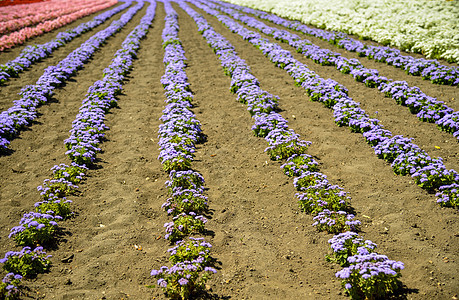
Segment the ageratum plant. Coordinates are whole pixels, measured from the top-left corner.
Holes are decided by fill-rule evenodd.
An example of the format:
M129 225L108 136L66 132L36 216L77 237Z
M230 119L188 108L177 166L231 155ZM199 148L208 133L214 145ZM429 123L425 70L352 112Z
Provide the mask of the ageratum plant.
M453 183L453 184L441 186L439 189L439 192L435 196L439 197L437 201L441 206L458 207L459 207L459 184Z
M352 299L385 299L390 295L400 288L401 284L399 279L401 276L400 270L404 269L404 263L390 260L384 255L380 255L376 253L370 253L368 254L358 254L347 258L350 265L336 273L336 277L343 279L342 284L346 291Z
M204 224L208 221L204 216L198 215L194 212L189 212L188 214L182 213L174 217L172 222L165 223L164 226L166 229L165 239L167 239L173 242L177 241L184 238L184 237L194 233L202 233L205 228Z
M74 194L77 191L78 187L71 182L66 180L65 178L60 178L58 179L45 179L42 185L37 187L37 191L38 190L45 201L51 200L55 197L62 198L66 196Z
M176 246L175 246L167 251L171 254L170 255L169 261L174 265L180 262L189 261L196 261L198 266L202 269L207 266L209 266L212 260L210 254L210 250L212 245L204 240L204 238L199 238L189 237L188 241L180 240L182 241L177 241Z
M54 233L58 230L58 225L56 221L62 220L62 216L53 216L53 215L35 212L30 212L25 214L20 221L20 225L12 228L8 238L14 238L17 244L21 246L29 246L44 245L50 243L55 240Z
M302 193L297 193L296 195L300 208L305 212L314 215L316 215L325 210L336 211L347 211L350 209L349 202L350 199L341 187L335 185L331 185L327 183L320 183L316 185L304 189Z
M361 224L360 220L354 220L355 216L344 211L331 211L326 209L316 214L318 215L312 219L316 221L311 226L316 226L317 230L335 234L340 233L347 231L358 231Z
M46 252L43 251L43 247L37 247L33 250L31 250L31 247L24 247L21 251L17 252L13 251L6 252L4 259L0 259L0 263L3 263L3 269L9 273L20 274L24 277L30 278L36 276L37 274L44 273L48 271L51 265L50 259L51 255L46 255Z
M191 296L198 293L204 289L205 284L210 278L213 273L217 273L215 269L210 267L204 267L203 271L199 266L197 262L189 261L182 261L184 262L179 262L170 268L163 266L158 270L152 270L150 275L158 278L157 284L165 293L170 299L178 299L185 300L190 299Z
M74 162L72 162L70 166L69 166L65 164L56 165L50 169L53 171L53 177L57 180L62 178L74 184L76 184L82 181L85 175L85 171L89 169L84 165L79 165Z
M319 170L318 166L318 162L314 160L312 156L307 154L294 154L288 158L286 163L280 166L288 177L300 176L307 171L312 172L316 172Z
M184 213L196 212L197 213L204 212L207 208L207 197L203 195L200 191L193 189L175 189L170 198L169 197L161 207L166 210L169 215L175 216Z
M367 240L364 241L356 232L351 231L347 231L336 235L331 239L327 240L332 250L332 254L326 255L327 261L336 263L343 267L348 267L350 264L348 258L355 255L359 254L368 254L375 251L377 245L371 241Z
M166 181L166 185L169 189L170 193L173 194L175 189L193 189L198 190L196 189L202 190L204 183L204 179L202 175L198 172L192 170L182 171L178 171L172 170L169 174L170 181Z
M70 204L72 202L71 200L67 200L64 198L60 199L58 199L51 201L46 201L38 202L34 204L35 208L35 211L38 213L49 214L55 216L59 216L63 218L64 220L69 218L73 216L74 214L71 209Z
M268 113L256 113L253 117L256 123L252 126L252 130L256 136L261 137L265 137L273 130L277 129L284 130L288 130L287 120L285 120L280 114L273 112Z
M278 160L285 159L295 154L304 154L308 148L311 142L300 140L299 135L292 130L275 129L269 132L265 139L268 141L269 146L265 150L272 160Z
M300 176L294 178L294 182L293 183L295 187L298 191L303 191L312 186L323 186L327 184L328 184L327 176L319 172L304 171Z
M5 300L14 300L19 299L20 293L20 287L22 276L18 274L10 273L8 273L3 279L0 283L0 299Z

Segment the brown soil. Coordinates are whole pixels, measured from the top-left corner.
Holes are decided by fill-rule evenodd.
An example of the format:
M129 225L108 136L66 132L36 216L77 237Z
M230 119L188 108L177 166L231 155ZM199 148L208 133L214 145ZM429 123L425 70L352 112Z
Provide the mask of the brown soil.
M208 141L199 145L193 167L205 177L210 207L207 239L213 246L212 255L217 259L219 271L208 283L208 299L345 299L340 282L334 278L339 266L324 261L329 249L327 241L332 235L317 232L312 226L312 217L299 211L292 180L282 173L279 162L272 162L264 152L267 142L254 136L250 129L253 121L246 109L229 90L230 78L223 74L219 61L197 31L191 18L174 4L179 15L180 35L188 61L187 72L195 98L193 111L201 122ZM142 44L119 101L119 107L107 115L108 132L97 165L81 185L81 194L73 197L76 218L61 223L66 233L55 250L51 250L53 266L50 272L26 281L25 299L166 299L161 290L145 287L155 283L149 272L167 263L169 243L164 238L163 224L170 220L160 206L168 198L164 182L168 179L158 160L157 132L165 99L160 79L164 72L161 38L165 15L162 3L158 3L153 26ZM352 205L363 224L363 236L378 244L379 252L406 264L401 278L405 288L397 299L454 299L459 291L457 250L459 232L456 209L438 207L434 196L417 187L410 178L394 175L389 165L376 157L362 137L334 124L331 110L308 100L303 89L295 86L286 72L277 68L256 49L221 25L213 17L203 14L215 29L226 37L247 62L264 89L280 97L281 114L289 121L289 126L312 144L308 151L320 162L320 169L332 183L341 185L352 198ZM8 237L10 228L17 225L23 213L29 211L40 197L35 188L51 175L50 169L54 164L68 163L63 142L89 86L99 79L126 35L136 26L145 11L144 7L122 31L110 38L77 75L55 94L55 101L39 108L41 116L11 144L12 154L0 157L0 254L17 248ZM337 80L350 90L350 94L370 115L378 111L378 118L393 133L415 138L415 142L432 155L444 157L446 166L459 170L457 143L452 136L436 129L435 125L420 122L403 107L330 67L322 67L296 54L297 58L323 77ZM0 107L5 109L22 85L34 83L45 67L56 63L95 32L91 31L60 50L0 89ZM376 68L387 77L400 79L421 87L426 94L439 97L457 110L457 88L435 85L404 74L401 70L360 58L365 65ZM0 62L5 62L19 53L19 48L0 54ZM54 38L55 32L40 37L41 42ZM321 42L323 47L340 51L327 43ZM62 261L72 255L70 263Z

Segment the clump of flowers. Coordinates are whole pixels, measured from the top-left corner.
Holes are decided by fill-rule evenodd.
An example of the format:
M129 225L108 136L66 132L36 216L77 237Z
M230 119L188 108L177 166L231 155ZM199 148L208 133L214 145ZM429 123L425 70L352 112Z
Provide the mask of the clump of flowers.
M182 213L174 217L172 222L165 223L164 226L166 229L166 233L165 238L171 241L171 242L179 240L188 235L195 233L199 233L204 231L204 225L207 221L206 218L193 212L189 212L188 214Z
M457 207L459 207L459 185L455 183L448 185L444 185L439 188L439 192L435 195L438 197L437 202L438 203L442 206Z
M174 171L174 170L169 173L170 180L166 182L166 186L169 187L170 192L172 192L178 188L183 189L192 189L199 190L203 189L204 179L201 174L195 171L190 170L186 171Z
M269 113L258 113L253 116L255 123L252 127L254 134L259 137L266 137L272 130L279 129L288 130L287 121L280 114L273 112Z
M358 254L348 258L349 266L336 273L336 277L343 279L342 284L349 296L354 299L383 299L392 294L400 287L400 283L399 279L401 276L400 270L404 269L404 263L390 260L384 255L380 255L376 253L370 253L368 254Z
M319 172L315 172L305 171L299 176L294 178L294 182L293 183L295 187L298 191L303 191L312 186L318 186L316 185L322 186L326 185L328 183L327 176Z
M172 197L168 198L162 206L167 212L169 214L175 216L182 213L199 212L204 212L207 208L207 197L200 192L196 190L192 189L180 189L176 190L172 193Z
M19 289L22 277L21 275L12 273L8 273L3 279L0 283L0 299L8 300L12 300L19 299L20 291Z
M288 158L294 154L304 154L308 148L311 142L301 140L297 134L291 130L282 130L276 129L269 132L265 139L268 141L269 146L265 150L272 160L279 160Z
M343 190L343 189L335 185L326 184L322 186L311 186L303 190L303 192L296 194L300 208L307 213L315 215L325 210L336 211L346 211L349 209L349 205L348 201L351 199L347 195Z
M305 154L294 154L288 158L286 163L281 166L285 174L290 177L303 175L302 174L307 171L312 172L316 172L319 170L317 162L313 159L311 155Z
M53 171L54 179L60 179L62 178L74 184L76 184L80 182L84 178L85 174L84 172L89 169L84 165L79 165L74 162L72 162L71 166L66 165L64 164L56 165L52 168L50 169Z
M61 198L75 193L79 186L74 185L72 182L68 181L64 178L60 178L58 179L45 179L42 185L37 187L37 191L38 190L45 201L52 199L56 196L57 197Z
M194 261L202 267L205 266L209 266L212 260L210 253L210 249L212 245L204 240L204 238L199 238L189 237L189 240L186 242L183 240L178 241L174 247L169 249L170 257L169 259L172 264L174 264L185 261Z
M326 231L329 233L341 233L347 231L357 231L362 223L358 220L354 220L355 216L344 211L331 211L325 208L325 210L317 214L318 215L312 219L316 221L312 225L316 227L319 231Z
M152 270L150 275L158 278L157 284L162 288L166 295L168 297L172 299L179 299L184 300L189 299L192 294L198 292L204 288L205 284L212 274L217 272L213 267L205 267L203 268L192 261L186 261L182 262L178 262L170 268L163 266L158 270Z
M67 219L74 215L70 207L71 200L67 200L64 198L61 199L59 199L52 201L44 201L35 203L35 209L37 213L49 214L55 216L59 216L63 218L63 219Z
M54 239L54 234L58 227L56 220L61 220L63 217L47 214L34 212L30 212L25 214L20 221L20 225L12 228L9 237L10 239L12 236L19 246L34 246L38 244L43 245L52 242Z
M345 267L349 266L348 258L355 255L360 254L368 254L372 252L376 249L377 245L369 240L364 240L355 232L351 231L347 231L336 235L328 241L333 252L331 255L327 255L326 258L329 261L338 263L340 266Z
M20 274L25 277L29 278L34 276L40 273L43 273L49 270L51 263L49 259L50 255L46 255L46 252L43 251L43 247L37 247L33 250L28 246L23 248L20 252L10 251L6 253L4 258L0 259L0 263L3 263L3 269L9 273Z

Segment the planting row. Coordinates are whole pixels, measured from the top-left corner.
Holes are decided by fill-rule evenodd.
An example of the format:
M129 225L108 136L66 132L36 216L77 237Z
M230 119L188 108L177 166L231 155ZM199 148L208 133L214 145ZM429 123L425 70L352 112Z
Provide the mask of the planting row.
M60 10L64 8L69 5L73 4L68 1L61 1L51 0L43 3L39 3L30 5L31 4L25 5L18 5L7 7L0 7L0 22L6 22L15 19L19 19L34 15L37 13L41 13L43 14L48 13L52 13Z
M301 209L313 215L316 221L313 225L320 231L325 231L338 234L329 241L333 252L328 258L345 268L335 274L342 279L343 286L351 297L366 298L383 297L394 292L399 286L400 270L404 268L403 263L390 260L386 256L375 253L376 245L370 241L365 241L357 233L360 223L350 212L349 198L341 188L328 182L327 177L318 171L318 163L309 155L305 153L310 143L301 139L293 130L288 128L287 121L279 114L275 112L277 108L277 97L261 89L258 80L251 74L249 66L242 59L238 57L232 45L209 25L205 19L185 4L181 2L181 6L195 21L199 31L219 58L225 74L231 77L231 83L230 90L237 95L237 100L247 105L249 111L255 123L252 128L255 135L266 139L268 146L265 150L272 160L281 160L286 162L281 167L289 177L294 177L294 184L296 188L300 192L297 196Z
M102 2L98 1L91 0L89 1L82 1L77 3L73 2L70 3L62 2L61 7L56 7L55 10L47 11L35 11L33 15L29 15L25 17L21 18L14 18L12 17L4 21L0 22L0 34L6 34L11 32L16 31L22 28L27 27L38 24L42 22L50 20L55 19L61 16L67 15L81 9L89 8L94 5L98 5Z
M122 44L122 48L117 51L109 67L104 70L103 79L94 83L90 88L75 119L72 123L71 136L65 141L65 145L68 150L66 153L72 161L71 165L62 164L56 165L52 168L53 174L52 178L44 180L43 184L37 188L43 200L36 203L33 211L26 213L20 221L18 226L12 228L9 237L15 240L18 246L26 246L20 251L9 251L1 261L7 274L0 285L0 298L15 299L20 295L20 286L22 277L29 278L48 270L51 262L42 247L36 245L51 246L57 242L57 237L61 234L58 222L69 218L74 214L69 206L71 202L65 198L75 193L78 188L77 184L84 180L86 170L94 163L105 132L109 128L104 124L105 114L117 104L116 96L122 91L122 83L132 64L140 45L140 40L146 35L154 17L156 6L153 1L147 9L146 15L142 19L140 23L127 37ZM143 7L143 1L138 4Z
M110 26L91 37L78 48L72 52L55 66L50 66L46 68L44 73L39 79L35 85L29 85L22 88L20 93L21 99L15 101L13 106L0 114L0 150L6 150L9 143L19 132L23 128L27 126L37 117L36 110L38 106L47 102L52 96L55 89L62 85L78 71L102 45L106 39L113 35L126 25L129 20L143 7L143 2L139 2L138 4L131 8L116 21L112 22Z
M297 1L276 1L232 0L229 2L260 9L294 20L299 20L305 24L310 24L316 27L359 35L362 39L372 39L384 45L391 45L407 51L421 53L430 58L442 58L454 62L459 62L459 46L457 42L457 21L458 7L453 2L445 1L434 3L427 1L404 1L403 3L395 1L364 1L360 2L338 1L326 3L317 0Z
M177 14L169 2L165 0L164 7L166 12L165 27L162 34L164 53L165 74L161 77L161 82L164 88L167 106L163 111L162 120L159 130L160 160L164 170L169 173L170 180L166 182L170 196L162 206L173 219L164 225L166 229L165 238L176 245L169 249L171 267L162 266L157 270L152 270L151 275L157 278L157 284L170 299L189 299L191 294L201 291L212 273L216 273L215 269L211 267L212 261L210 254L211 245L202 238L190 237L190 235L204 233L207 220L202 214L208 211L207 197L203 195L204 189L204 178L200 173L192 170L191 163L196 149L195 145L204 139L199 121L191 111L193 97L185 70L186 64L185 52L178 37L179 26L177 20Z
M27 27L20 30L12 33L8 35L3 35L0 39L0 51L19 45L23 44L27 40L33 37L41 35L46 32L48 32L61 27L70 23L78 19L96 12L109 7L117 3L117 2L113 0L111 1L99 1L85 8L80 9L70 14L61 16L55 19L43 22L34 27Z
M2 84L12 77L16 77L23 71L35 63L51 55L54 50L68 43L75 38L102 24L109 18L130 6L131 2L127 2L111 10L94 17L94 19L88 22L81 24L74 28L57 34L55 39L43 44L36 44L25 47L16 58L0 66L0 84Z
M348 126L352 132L362 133L365 139L374 150L376 155L380 158L390 162L395 173L401 175L410 175L418 186L428 191L438 191L438 203L443 206L459 206L458 192L459 174L454 170L447 169L441 158L432 158L423 150L409 139L399 135L394 135L388 130L384 129L379 120L370 117L364 110L360 108L360 104L351 99L346 88L335 81L330 79L325 80L312 71L308 69L306 65L296 60L289 51L282 49L279 45L271 43L269 40L261 38L260 34L248 30L230 18L221 14L216 10L199 2L192 2L196 5L217 18L232 31L236 33L259 49L278 67L286 70L296 83L307 91L311 101L319 101L329 108L333 109L335 122L339 126ZM213 7L212 3L205 2Z

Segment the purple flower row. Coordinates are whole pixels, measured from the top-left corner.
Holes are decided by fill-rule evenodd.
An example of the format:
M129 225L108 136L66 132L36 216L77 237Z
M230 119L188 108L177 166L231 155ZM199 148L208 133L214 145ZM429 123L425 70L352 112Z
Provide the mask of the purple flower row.
M103 13L95 17L91 21L81 24L74 28L57 34L55 39L43 44L30 45L24 48L19 55L19 56L3 65L0 65L0 85L7 81L12 77L17 77L19 73L20 73L35 63L51 55L54 50L68 43L75 38L105 22L106 20L130 6L131 2L123 4L111 10Z
M350 38L347 34L340 32L328 31L321 29L311 28L298 21L291 21L269 13L249 8L214 0L217 4L227 7L231 7L270 21L274 23L327 41L332 44L352 52L357 52L359 56L366 57L373 59L379 62L384 62L395 67L404 69L408 75L419 76L426 80L431 80L431 83L457 86L459 83L459 67L451 67L440 64L438 60L434 59L415 58L411 56L402 55L400 50L384 46L379 46L367 45L357 40Z
M165 27L162 33L164 53L165 74L160 78L165 91L167 105L160 120L164 121L159 128L160 160L164 170L169 173L170 180L166 182L170 196L162 206L173 219L164 225L166 231L165 238L176 243L174 247L168 250L172 267L163 266L158 270L151 270L151 276L157 277L157 283L169 298L189 299L190 295L202 288L211 273L216 273L215 269L210 266L211 262L210 251L211 245L202 238L188 237L192 234L203 233L207 219L199 214L204 212L208 209L207 197L203 195L204 189L204 179L200 173L190 170L196 148L195 144L203 140L201 124L190 110L193 97L185 70L186 64L185 52L178 37L179 26L176 12L168 1L164 1L164 7L166 12Z
M313 214L316 221L313 225L321 231L327 231L331 233L342 232L356 236L359 235L351 230L357 230L360 222L354 219L354 215L348 212L351 208L348 204L349 197L337 186L331 185L323 174L317 172L317 164L312 157L304 153L306 149L289 143L284 145L285 151L281 151L282 157L270 155L272 160L287 158L287 162L282 167L287 175L295 176L294 183L296 187L301 193L297 194L300 205L304 204L305 211L311 212L303 201L308 197L313 200L309 206L316 206ZM256 102L259 95L266 95L265 91L261 90L258 81L251 75L249 67L242 59L238 57L232 45L222 36L214 31L205 19L184 3L180 3L181 7L194 19L200 31L221 61L224 72L232 78L231 90L237 94L237 100L250 106L252 102ZM361 293L366 293L370 298L378 294L374 291L368 293L359 289L358 280L365 283L372 281L376 287L398 281L400 270L404 268L403 263L391 261L387 257L379 255L377 260L367 257L368 253L362 253L352 250L347 267L358 271L351 271L346 268L335 275L343 279L343 285L350 295ZM299 138L293 131L288 129L287 122L281 115L272 110L268 112L256 112L253 116L256 124L251 128L257 136L264 137L272 149L274 143L282 143L287 139L295 139L299 142ZM394 291L396 289L389 289L379 292L379 297ZM353 275L352 281L345 277L340 272L347 272ZM212 11L208 8L195 2L191 2L208 12ZM270 97L272 106L276 105L276 97ZM239 89L233 91L234 85L243 86ZM245 81L247 77L253 78L250 82ZM373 242L366 242L368 244L376 246ZM339 234L333 239L340 239ZM240 77L241 72L246 77ZM391 271L391 274L383 273Z
M155 15L156 3L151 1L145 16L141 19L140 23L127 37L122 44L122 48L115 53L115 57L109 67L104 70L104 78L90 87L81 107L80 111L72 125L71 136L65 143L70 150L66 152L74 162L69 166L64 164L56 165L52 168L54 178L44 180L43 185L36 187L43 199L35 204L35 211L24 214L19 226L12 228L9 237L14 238L18 245L26 246L23 251L29 250L31 246L51 244L55 242L55 236L59 229L57 222L73 215L69 206L70 201L65 197L75 192L78 186L74 185L84 179L85 175L84 171L88 169L83 163L93 164L97 152L94 148L100 143L103 136L103 131L109 128L103 122L107 110L116 103L115 95L121 92L123 78L131 68L132 62L140 45L140 40L146 35ZM19 256L9 251L2 261L5 265L9 260ZM20 281L16 280L15 284L16 288ZM141 1L139 7L144 6ZM42 249L35 248L35 252ZM39 253L44 256L44 251Z
M242 14L233 9L215 5L214 8L218 9L249 26L257 29L263 33L272 36L276 39L286 43L295 48L301 53L315 62L324 65L330 65L334 66L343 73L352 75L356 81L362 82L367 86L372 88L376 87L387 97L392 97L397 103L408 107L412 114L416 114L420 120L427 122L436 123L439 129L451 133L459 140L459 112L454 110L446 105L443 101L439 101L435 98L428 96L417 87L410 87L406 81L395 81L379 75L378 70L365 68L357 59L348 59L335 52L321 48L307 40L301 40L299 36L284 30L280 30L269 26L251 17Z
M348 90L334 80L322 78L312 71L308 69L306 65L296 60L289 51L283 49L277 44L272 43L267 39L262 39L260 35L245 28L227 16L221 15L218 11L203 5L198 2L194 3L216 17L233 32L237 33L263 52L275 65L286 70L296 82L306 90L311 100L322 102L325 106L333 109L335 121L339 126L348 126L352 132L362 133L367 142L372 146L377 156L391 163L395 173L401 175L411 175L418 186L429 191L437 191L437 202L443 206L459 206L459 200L457 190L459 179L459 175L455 170L447 169L440 158L432 158L423 150L409 139L399 135L393 136L391 132L383 128L379 120L369 117L364 110L360 108L360 104L351 99L348 95Z
M112 22L110 26L94 35L85 42L78 48L72 52L55 66L50 66L45 69L44 73L38 80L35 85L29 85L22 88L20 94L22 99L14 101L14 105L7 110L0 113L0 151L5 150L13 138L19 133L20 129L30 124L37 116L36 110L38 106L48 101L53 94L55 88L61 85L78 71L100 47L104 42L108 38L119 31L143 6L143 2L139 2L138 4L130 9L117 20Z

